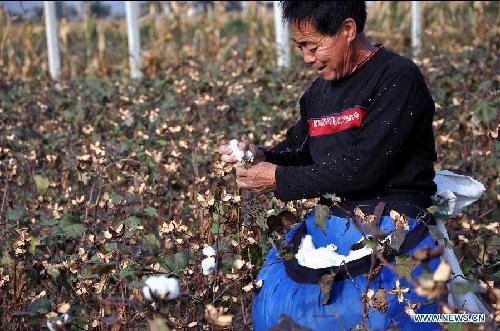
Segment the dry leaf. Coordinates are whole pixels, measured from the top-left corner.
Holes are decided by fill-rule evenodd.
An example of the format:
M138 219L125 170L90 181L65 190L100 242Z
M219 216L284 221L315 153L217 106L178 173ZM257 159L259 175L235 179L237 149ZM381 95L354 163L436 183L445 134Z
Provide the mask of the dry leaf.
M263 280L257 280L259 281L255 281L254 284L255 288L257 289L261 288L263 284Z
M417 309L419 308L419 304L413 304L411 301L407 300L407 303L405 307L405 313L410 316L411 316L415 314Z
M389 294L393 294L397 295L398 301L398 302L402 303L404 298L404 293L408 293L409 292L409 288L400 287L400 281L398 278L396 281L395 288L389 291Z
M236 259L238 260L235 260L234 265L237 269L241 269L245 263L246 262L240 259Z
M408 231L409 229L408 219L406 215L400 215L397 211L393 210L390 211L390 216L394 221L395 230L396 229L402 229Z
M444 246L438 246L432 249L428 247L423 248L413 254L412 256L415 260L420 261L424 261L441 256L443 254L444 250Z
M253 288L253 283L250 283L248 284L242 288L245 292L250 292L254 287Z
M70 305L69 303L65 303L61 305L58 309L58 313L62 314L66 314L69 310L70 309Z
M385 313L387 311L388 307L386 294L386 290L383 288L379 288L375 296L371 305L373 308L381 312L381 313Z
M209 304L205 306L205 319L211 324L221 327L226 327L231 326L233 318L233 315L225 314L224 315L223 309L222 307L216 308L213 305Z
M436 299L434 298L445 296L448 292L446 282L436 281L429 275L424 276L420 276L417 280L417 286L415 290L415 293L421 296L425 296L430 300Z
M355 216L361 220L364 220L365 219L365 215L359 207L355 207L354 212Z
M322 303L325 305L328 304L329 298L330 300L331 288L333 285L335 274L333 273L329 273L331 274L326 274L321 277L319 282L320 288L320 290L323 295Z
M449 264L442 260L435 271L433 275L433 280L436 281L440 281L444 282L448 280L449 277L451 272L451 268Z

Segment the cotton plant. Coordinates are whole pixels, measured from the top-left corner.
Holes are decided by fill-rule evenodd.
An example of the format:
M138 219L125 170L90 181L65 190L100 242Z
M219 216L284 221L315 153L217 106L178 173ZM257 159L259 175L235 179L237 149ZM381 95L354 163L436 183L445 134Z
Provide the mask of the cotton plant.
M243 151L239 149L238 144L239 146L239 142L237 139L233 139L229 142L229 146L232 152L232 154L236 159L238 161L238 165L240 165L244 167L245 168L250 168L254 160L254 154L250 151Z
M56 331L67 330L67 325L71 323L71 319L69 315L67 313L61 314L56 313L52 312L52 313L47 314L47 324L46 322L47 328L51 331Z
M211 246L207 246L202 250L202 254L206 257L202 260L201 266L202 264L203 275L208 276L214 274L216 269L216 259L215 261L216 251Z
M169 278L163 275L158 275L156 276L152 276L147 279L143 288L142 287L142 292L143 296L146 301L151 302L153 307L156 308L156 303L164 301L173 300L179 296L180 292L180 288L179 281L175 278Z
M71 323L73 319L68 313L70 308L70 304L66 303L59 307L58 312L51 312L46 315L47 319L46 323L47 327L50 331L55 331L68 330Z

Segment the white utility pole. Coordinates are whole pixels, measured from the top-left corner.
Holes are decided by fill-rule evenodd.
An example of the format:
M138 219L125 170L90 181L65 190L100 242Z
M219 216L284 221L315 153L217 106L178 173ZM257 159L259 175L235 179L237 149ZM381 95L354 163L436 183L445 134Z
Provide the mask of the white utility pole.
M139 2L135 1L125 1L125 7L127 28L128 38L129 58L130 72L130 77L133 79L138 79L142 78L141 66L140 47L139 24L138 25L139 17Z
M274 20L276 40L277 59L277 63L278 67L290 67L291 59L290 47L289 42L289 29L287 24L283 21L282 12L279 3L281 1L273 1Z
M61 74L61 68L60 53L58 36L57 27L57 21L55 5L55 1L43 1L45 17L46 36L48 52L49 71L51 76L54 81L59 81Z
M173 15L170 3L170 1L162 1L161 4L164 14L164 16L168 19L172 18Z
M248 5L248 1L240 1L242 9L243 15L246 15L248 12L249 7Z
M419 56L421 52L422 47L421 32L422 31L421 26L422 25L421 20L421 14L422 6L421 8L422 3L419 1L412 1L412 9L411 32L412 54L414 58Z

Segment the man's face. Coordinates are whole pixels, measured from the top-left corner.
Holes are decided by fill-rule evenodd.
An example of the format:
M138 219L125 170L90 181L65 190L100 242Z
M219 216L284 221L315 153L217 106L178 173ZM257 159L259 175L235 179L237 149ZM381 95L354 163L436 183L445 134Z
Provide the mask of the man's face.
M350 43L341 30L334 36L330 36L322 34L315 29L312 24L305 22L291 24L292 39L303 54L304 63L313 67L317 72L321 76L326 80L337 80L350 74L352 67L352 55L349 47Z

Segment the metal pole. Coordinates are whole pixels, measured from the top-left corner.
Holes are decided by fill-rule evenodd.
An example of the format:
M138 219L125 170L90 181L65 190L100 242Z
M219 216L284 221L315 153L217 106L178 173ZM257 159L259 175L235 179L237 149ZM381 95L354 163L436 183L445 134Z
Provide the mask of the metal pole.
M464 308L467 311L475 313L488 313L488 311L482 303L472 291L464 294L454 292L450 290L448 296L448 302L451 306ZM466 279L453 250L445 244L445 240L439 240L440 244L446 246L442 257L451 267L453 275L456 277L448 283L448 287L453 284L467 283ZM449 241L449 236L442 218L438 218L436 221L437 228L444 238Z
M45 16L46 35L48 52L49 71L51 76L54 81L59 81L61 74L61 66L59 44L57 29L56 4L54 1L43 1Z
M291 58L289 40L289 29L287 24L283 20L281 9L279 7L279 1L273 1L274 20L276 40L277 58L277 63L278 67L290 67Z
M136 1L125 1L125 7L127 28L128 38L129 58L130 72L130 77L133 79L138 79L142 78L141 66L140 49L139 26L138 22L139 16L139 3Z
M172 10L170 5L170 1L163 1L161 2L164 14L164 16L168 19L172 18Z
M243 16L247 14L249 9L248 2L249 1L240 1L242 9Z
M421 1L412 1L412 17L411 30L412 36L411 34L412 49L413 57L417 57L420 55L422 46L421 33Z

